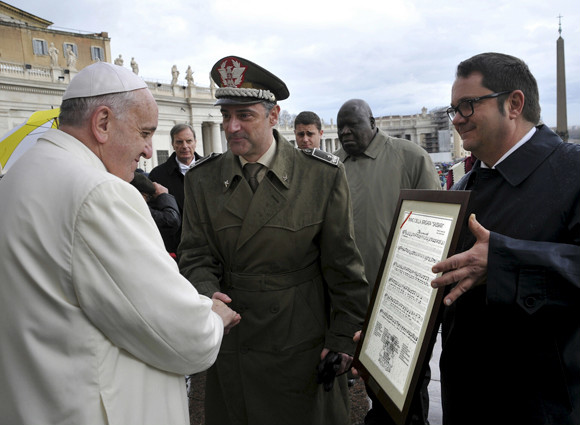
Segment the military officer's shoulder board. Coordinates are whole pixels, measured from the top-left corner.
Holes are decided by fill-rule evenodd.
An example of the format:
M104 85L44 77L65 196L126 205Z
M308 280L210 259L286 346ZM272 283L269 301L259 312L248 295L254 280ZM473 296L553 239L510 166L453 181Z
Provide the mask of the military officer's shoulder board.
M198 160L197 160L191 168L194 168L206 163L207 163L216 158L222 155L221 153L215 153L215 152Z
M312 149L308 148L309 149L302 149L302 152L307 155L322 161L333 165L338 167L339 161L339 157L324 151L317 148Z

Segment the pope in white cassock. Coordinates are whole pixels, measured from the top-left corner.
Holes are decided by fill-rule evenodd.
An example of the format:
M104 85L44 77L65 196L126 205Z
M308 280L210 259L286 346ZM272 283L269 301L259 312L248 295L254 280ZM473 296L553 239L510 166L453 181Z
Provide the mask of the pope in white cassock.
M180 275L176 263L166 252L160 235L142 195L129 183L140 157L152 157L151 138L157 126L157 105L143 80L127 69L101 61L83 69L72 81L63 97L60 128L47 131L32 148L17 161L0 181L0 420L4 424L140 424L190 424L184 376L207 369L215 361L224 331L238 323L240 317L222 302L199 295L192 285Z

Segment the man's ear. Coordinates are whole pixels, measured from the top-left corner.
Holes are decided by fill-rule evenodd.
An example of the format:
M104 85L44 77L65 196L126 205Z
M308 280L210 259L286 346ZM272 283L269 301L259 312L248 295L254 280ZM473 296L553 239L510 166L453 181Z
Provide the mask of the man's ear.
M525 102L525 96L521 90L514 90L508 97L506 101L508 115L510 119L514 119L521 115L522 113Z
M280 106L279 105L275 105L272 109L269 114L269 121L271 126L275 126L278 122L280 110Z
M370 125L372 130L376 129L375 128L375 118L371 116L370 119Z
M111 135L111 128L112 112L110 108L106 106L99 106L95 110L91 116L91 130L95 138L98 142L102 144L107 143Z

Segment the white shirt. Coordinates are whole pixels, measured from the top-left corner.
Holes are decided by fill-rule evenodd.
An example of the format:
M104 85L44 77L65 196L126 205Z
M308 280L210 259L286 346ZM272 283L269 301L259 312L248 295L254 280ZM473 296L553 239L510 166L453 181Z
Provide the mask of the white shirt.
M178 160L177 157L175 159L179 167L182 174L185 175L188 170L195 164L195 157L194 157L189 165L183 163Z
M508 157L520 147L528 141L529 141L536 131L536 127L532 127L532 129L510 149L497 161L491 169L495 169L497 165L503 161ZM481 162L481 168L490 168L482 161Z

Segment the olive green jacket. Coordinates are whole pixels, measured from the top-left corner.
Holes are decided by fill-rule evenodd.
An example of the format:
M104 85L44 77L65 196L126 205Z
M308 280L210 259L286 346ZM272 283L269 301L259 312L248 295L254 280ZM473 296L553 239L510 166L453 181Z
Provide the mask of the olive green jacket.
M341 148L334 153L344 164L352 197L356 242L362 256L371 292L377 281L378 275L401 189L420 189L441 190L441 184L435 167L428 153L418 145L408 140L392 137L379 130L363 154L357 157L350 156Z
M359 252L355 244L350 194L343 165L329 163L296 149L274 130L278 149L272 165L254 195L243 175L239 159L231 151L199 163L186 174L183 231L179 254L181 271L201 293L210 296L218 290L232 297L231 307L242 315L242 322L224 337L218 360L208 375L208 388L206 394L206 418L208 424L224 421L228 423L348 423L348 401L340 393L340 384L327 394L315 381L315 370L323 347L353 355L352 335L362 327L368 302L368 289Z

